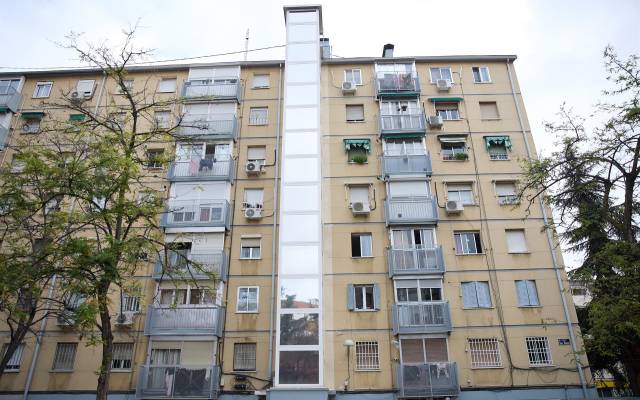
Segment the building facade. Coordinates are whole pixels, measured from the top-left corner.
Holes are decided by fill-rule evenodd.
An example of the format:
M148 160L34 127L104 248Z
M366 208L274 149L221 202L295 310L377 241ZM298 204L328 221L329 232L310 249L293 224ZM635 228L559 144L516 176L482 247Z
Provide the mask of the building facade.
M156 96L179 97L182 105L156 111L156 123L184 119L176 141L151 145L148 154L171 154L171 164L148 162L149 184L166 198L167 210L160 220L165 242L172 243L176 255L149 257L146 270L138 276L140 293L114 296L116 347L110 388L114 399L271 398L505 398L591 398L593 386L579 331L561 255L550 232L543 230L550 212L542 206L527 210L516 202L516 186L521 170L519 162L536 154L511 56L443 56L393 57L393 46L387 45L381 58L331 58L328 40L323 37L320 6L285 7L286 60L130 68L132 87L145 83L156 89ZM0 384L1 398L59 399L92 397L99 354L64 323L51 318L41 326L39 345L31 334L17 352ZM0 75L0 135L3 141L2 162L11 163L12 145L23 135L38 135L39 124L59 111L42 107L42 101L73 90L104 113L103 103L122 101L114 84L94 70L24 72ZM200 284L194 287L174 282L168 271L191 272ZM221 279L191 271L186 259L202 265Z

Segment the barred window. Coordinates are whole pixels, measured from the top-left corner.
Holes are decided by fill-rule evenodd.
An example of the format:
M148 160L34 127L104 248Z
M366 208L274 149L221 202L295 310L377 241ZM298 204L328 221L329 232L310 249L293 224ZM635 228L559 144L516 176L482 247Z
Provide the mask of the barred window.
M62 371L69 371L73 370L75 358L77 347L77 343L58 343L54 357L52 369Z
M234 362L233 367L234 371L256 371L256 343L234 343Z
M6 366L4 370L5 372L10 371L19 371L22 355L24 348L24 343L20 343L17 347L11 357ZM9 343L5 343L2 348L2 352L0 353L3 357L9 347Z
M249 117L249 125L268 125L268 107L251 107Z
M372 341L365 341L361 342L356 342L355 346L356 358L356 370L376 370L380 369L379 361L378 346L378 342Z
M548 337L526 337L526 343L530 366L545 366L552 365L552 360L548 341Z
M113 353L111 365L111 370L126 370L131 369L132 365L133 347L133 343L113 343Z
M125 293L122 298L122 311L125 312L138 312L140 309L140 297Z
M502 366L498 340L495 338L468 338L472 367L479 368L500 367Z

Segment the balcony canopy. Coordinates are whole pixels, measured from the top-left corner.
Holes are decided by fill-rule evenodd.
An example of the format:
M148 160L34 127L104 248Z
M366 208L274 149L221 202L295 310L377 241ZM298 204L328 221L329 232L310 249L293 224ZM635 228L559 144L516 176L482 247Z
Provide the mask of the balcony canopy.
M429 101L434 102L459 102L463 101L463 98L461 97L432 97L434 98L430 98Z
M42 119L44 116L44 112L22 112L20 116L24 119Z
M484 136L486 147L488 149L492 146L503 146L503 145L509 150L511 150L512 146L512 144L509 136Z
M368 152L370 152L370 139L344 139L345 149L348 151L352 150L363 149L367 151Z

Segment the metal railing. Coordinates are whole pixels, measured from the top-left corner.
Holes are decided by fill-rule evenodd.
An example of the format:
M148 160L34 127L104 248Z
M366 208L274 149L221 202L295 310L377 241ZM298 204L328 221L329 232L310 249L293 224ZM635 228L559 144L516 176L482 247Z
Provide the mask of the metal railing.
M216 78L217 82L214 80L210 80L206 82L202 80L184 81L182 96L186 99L200 99L204 100L219 99L234 99L238 101L240 100L240 85L238 77L232 77L226 79L220 78Z
M217 393L219 388L220 370L218 366L206 365L144 365L140 367L136 392L136 399L164 399L187 398L199 398L212 399L217 398Z
M408 398L415 397L426 398L456 396L460 393L457 372L457 366L455 362L431 362L428 363L412 365L408 364L401 364L397 367L398 397L403 398Z
M179 161L171 163L168 174L168 179L172 181L210 180L229 180L233 179L235 162L231 159L221 161L205 158L194 158L190 161Z
M417 154L413 155L382 156L382 171L384 177L390 177L394 175L414 175L427 176L432 174L432 168L430 154Z
M200 254L188 254L185 259L181 254L169 252L167 262L163 262L164 256L160 255L157 260L154 268L153 279L187 279L206 280L214 278L226 281L228 270L228 259L224 251L219 252Z
M144 335L204 335L221 336L224 314L223 308L215 305L203 305L191 306L179 305L174 307L170 306L157 306L151 305L147 307L146 321L144 331Z
M402 197L392 198L385 200L385 215L387 224L414 224L437 223L438 219L438 208L435 198L430 196L421 196L417 197Z
M235 114L188 114L184 115L181 121L180 126L177 131L178 135L184 136L215 139L220 138L235 138L237 133L237 120Z
M417 72L377 72L376 77L377 84L376 86L378 95L389 94L414 93L420 93L420 85Z
M515 195L500 195L496 198L498 198L498 203L501 205L515 205L519 203L518 197L514 194Z
M388 264L390 276L408 274L437 274L444 273L445 270L442 246L438 246L434 248L395 249L388 249Z
M17 112L21 101L21 93L14 90L8 90L4 93L0 93L0 107L5 107L15 113Z
M187 200L181 201L170 201L162 217L161 222L162 227L214 226L223 226L229 229L230 225L230 210L229 203L225 200L204 200L192 201Z
M418 113L395 115L380 115L380 135L390 135L396 133L419 133L426 132L426 124L423 112Z
M448 332L452 330L449 306L448 302L444 301L438 301L434 302L408 303L398 303L393 305L393 312L394 318L393 325L394 334L435 333Z

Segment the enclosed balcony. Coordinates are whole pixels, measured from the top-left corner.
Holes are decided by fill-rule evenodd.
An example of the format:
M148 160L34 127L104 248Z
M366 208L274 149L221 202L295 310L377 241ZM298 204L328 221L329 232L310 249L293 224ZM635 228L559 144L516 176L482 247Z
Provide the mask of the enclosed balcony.
M146 321L144 330L144 334L148 336L177 335L200 335L221 336L224 317L224 309L215 305L205 305L189 306L179 305L175 307L169 306L157 306L151 305L147 307Z
M390 72L378 72L376 75L376 86L378 98L385 97L414 97L420 95L420 84L417 72Z
M406 114L380 115L380 135L384 137L391 138L407 134L426 134L426 124L423 112L414 112Z
M0 112L5 112L10 111L16 113L18 110L21 100L21 93L17 92L14 88L10 87L2 87L0 90Z
M226 282L228 270L228 259L224 251L201 254L190 254L183 255L177 252L176 253L170 252L167 256L166 262L163 262L164 256L159 256L154 268L153 278L157 280L184 279L207 280L215 278Z
M436 199L430 196L415 196L413 197L393 197L385 200L385 215L387 225L420 224L435 224L438 220L438 209Z
M9 128L0 125L0 150L4 149L4 148L8 143Z
M417 364L413 365L407 364L400 364L397 369L398 395L399 398L440 398L458 396L460 391L457 373L457 366L455 362L429 362L431 363Z
M433 302L407 303L398 303L393 305L393 328L394 334L413 334L450 332L452 330L449 306L448 302L444 301L437 301Z
M219 387L220 370L218 366L206 365L144 365L140 367L136 392L136 399L216 399Z
M224 114L188 114L184 115L177 131L177 135L187 137L191 137L201 139L235 139L237 134L237 119L235 114Z
M235 166L233 159L228 159L223 161L219 161L212 158L201 158L195 157L188 161L176 161L171 163L168 174L169 181L191 181L232 180L234 176Z
M230 228L230 208L229 203L225 200L207 200L203 199L201 200L170 201L168 206L161 220L161 226L167 228L194 227L221 227Z
M230 77L228 78L202 79L192 80L188 80L184 82L182 94L183 98L187 101L202 101L229 100L240 101L240 86L238 77Z
M429 154L415 154L411 155L404 155L382 156L382 169L383 177L388 178L392 178L395 176L430 176L432 173L432 168L430 156Z
M432 248L388 249L388 264L390 276L405 275L434 274L442 274L445 270L442 246Z

